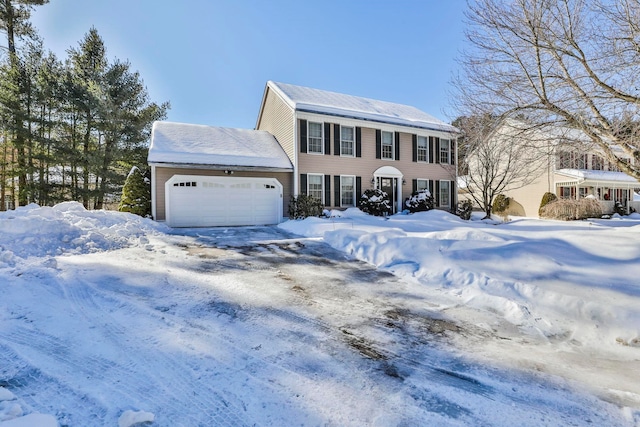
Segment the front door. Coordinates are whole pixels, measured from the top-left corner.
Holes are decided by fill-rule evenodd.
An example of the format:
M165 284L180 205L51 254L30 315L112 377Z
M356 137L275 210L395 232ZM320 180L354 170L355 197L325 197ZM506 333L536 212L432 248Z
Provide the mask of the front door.
M380 177L380 190L381 190L387 193L392 209L391 214L396 214L396 202L395 204L396 196L395 183L396 179L392 178Z

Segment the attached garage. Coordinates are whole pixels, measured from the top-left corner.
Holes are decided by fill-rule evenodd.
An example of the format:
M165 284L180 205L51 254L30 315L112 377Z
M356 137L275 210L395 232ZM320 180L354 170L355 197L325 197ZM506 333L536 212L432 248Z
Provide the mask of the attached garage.
M276 178L200 176L194 175L175 175L165 183L166 213L166 223L172 227L234 226L249 225L261 225L276 224L280 222L283 216L283 186Z
M283 212L287 212L293 179L293 167L289 158L273 135L265 131L224 128L208 126L167 122L154 122L148 159L151 169L152 195L152 216L159 221L165 221L171 227L198 227L260 225L277 224L283 220Z

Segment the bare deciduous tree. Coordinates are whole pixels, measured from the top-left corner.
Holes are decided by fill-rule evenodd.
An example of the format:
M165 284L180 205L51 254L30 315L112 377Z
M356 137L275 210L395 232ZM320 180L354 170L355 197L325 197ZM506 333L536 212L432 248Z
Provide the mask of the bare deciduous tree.
M467 152L462 167L466 173L463 177L470 198L485 211L486 217L490 217L494 198L499 194L526 186L537 179L549 164L549 156L552 151L552 140L525 122L484 115L457 119L456 124L464 133L464 144Z
M458 106L460 114L468 116L489 112L494 115L520 114L526 117L530 123L553 125L580 130L594 145L599 147L608 159L626 173L640 179L640 0L470 0L466 17L470 25L467 32L470 48L462 54L462 73L456 80ZM635 163L626 162L627 157L635 158ZM611 147L619 147L623 155Z

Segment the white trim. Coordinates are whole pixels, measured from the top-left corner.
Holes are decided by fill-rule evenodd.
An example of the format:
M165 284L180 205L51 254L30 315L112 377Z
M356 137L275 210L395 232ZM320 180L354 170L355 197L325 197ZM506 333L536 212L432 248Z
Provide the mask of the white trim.
M308 121L307 122L307 150L306 154L320 155L324 155L325 153L324 145L325 143L324 127L324 122ZM310 127L311 123L318 124L319 124L321 128L320 145L321 151L319 152L315 152L317 151L312 152L309 150L310 144Z
M380 160L388 160L395 161L396 156L395 149L395 132L385 131L386 130L381 130L380 143L381 141L380 155ZM384 152L383 147L385 146L383 137L383 133L391 133L392 138L391 139L391 158L385 157L384 156Z
M354 126L339 125L339 148L340 152L339 153L340 157L345 157L352 158L356 157L356 127ZM343 154L342 149L342 141L343 143L342 134L342 129L345 128L349 128L353 130L352 137L353 135L352 144L352 153L351 155L345 154ZM335 134L334 137L335 139Z
M315 173L308 173L306 174L307 178L307 183L306 194L310 196L309 183L310 185L309 178L311 176L320 176L321 178L321 197L320 199L323 206L325 205L325 174Z
M336 206L345 207L353 207L357 206L356 199L357 201L356 188L356 176L354 175L342 175L341 173L340 178L340 198L339 202L341 202ZM352 178L353 180L353 193L352 204L348 206L347 205L343 205L342 201L343 197L343 181L342 183L343 178Z
M299 153L300 149L299 142L299 128L298 124L299 118L297 113L294 108L293 113L293 126L294 132L293 154L294 158L293 167L293 196L298 197L300 193L299 190Z
M157 195L158 187L157 189L156 169L156 165L151 165L151 175L152 193L151 202L152 218L157 221Z
M438 180L439 182L438 206L438 207L443 208L449 207L449 209L452 205L451 194L451 186L452 181L450 180ZM447 198L449 199L449 203L447 205L443 205L442 202L442 183L447 181L448 185Z
M429 163L430 154L429 145L429 136L427 136L416 134L416 162L425 164ZM422 138L426 141L426 146L424 150L426 153L426 160L420 160L419 157L420 148L419 143L419 139Z

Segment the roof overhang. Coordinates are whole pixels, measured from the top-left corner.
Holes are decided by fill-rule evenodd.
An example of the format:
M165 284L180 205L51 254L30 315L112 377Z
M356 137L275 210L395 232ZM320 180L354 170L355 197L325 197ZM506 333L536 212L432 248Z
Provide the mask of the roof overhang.
M623 189L640 188L640 181L634 179L625 174L613 173L601 173L600 176L587 176L591 171L569 171L557 170L555 173L556 177L555 182L555 186L576 186L599 187L618 188Z
M184 163L154 162L150 162L148 165L158 167L184 169L210 170L221 171L238 171L261 172L278 172L289 173L293 172L293 167L287 168L262 167L258 166L225 165L221 164L206 164Z

